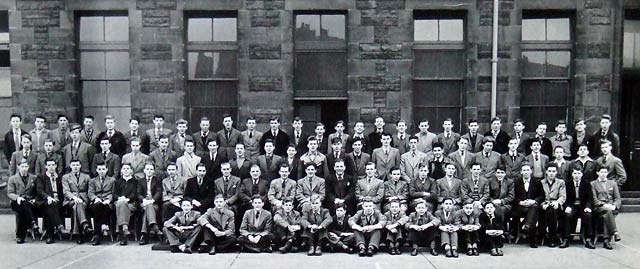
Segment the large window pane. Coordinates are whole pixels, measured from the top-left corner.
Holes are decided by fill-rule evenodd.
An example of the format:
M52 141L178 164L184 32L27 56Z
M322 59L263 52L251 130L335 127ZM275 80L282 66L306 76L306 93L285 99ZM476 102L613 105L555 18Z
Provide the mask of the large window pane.
M414 76L421 78L463 78L465 74L465 64L464 51L456 50L445 51L437 50L415 50L414 53L415 58L414 65Z
M522 106L535 106L544 105L542 96L545 89L545 81L540 81L534 80L530 81L522 81L521 86L521 98L520 98Z
M438 77L438 67L437 63L438 55L441 51L421 50L415 50L414 53L415 60L414 61L414 77L429 78L434 78Z
M8 11L0 11L0 43L9 43L9 28L8 15Z
M108 16L104 18L105 22L105 41L129 41L129 28L128 17L124 16Z
M541 51L527 51L522 53L523 77L544 77L544 68L546 61L545 52Z
M232 107L237 106L237 83L233 81L226 82L224 81L193 81L189 83L189 101L191 107L213 107L218 106Z
M320 37L320 15L296 15L296 22L295 39L298 41L317 41Z
M345 15L322 15L321 20L321 39L329 41L345 41Z
M113 79L123 79L128 80L130 77L129 52L106 52L106 79L110 80Z
M545 40L546 26L545 19L522 19L522 40Z
M623 57L623 64L624 68L640 67L640 20L625 20L624 25Z
M438 20L414 20L414 41L438 41Z
M439 41L463 41L463 20L454 19L452 20L440 20L439 27Z
M188 65L189 79L200 79L223 78L233 78L237 77L237 52L190 52L188 55Z
M187 27L188 29L188 42L203 41L213 41L212 18L189 18Z
M86 107L107 106L107 96L106 81L82 81L82 87L83 105Z
M104 41L104 17L98 16L86 16L80 18L80 41L88 41L95 42Z
M346 66L346 53L342 52L338 53L319 53L297 53L296 56L294 76L294 86L297 91L308 91L345 90Z
M566 51L548 51L547 54L546 77L569 77L570 65L570 52Z
M105 79L105 57L104 52L82 52L80 58L81 56L81 79Z
M0 71L0 97L11 97L12 95L11 82L11 73L10 69L6 68L1 68Z
M236 18L213 18L213 41L237 41L237 25Z
M546 19L546 40L570 40L570 20L567 18L559 18L555 19Z
M318 67L316 66L317 62L317 59L314 53L297 53L295 58L294 77L294 87L296 91L305 91L315 90L317 86L317 77Z

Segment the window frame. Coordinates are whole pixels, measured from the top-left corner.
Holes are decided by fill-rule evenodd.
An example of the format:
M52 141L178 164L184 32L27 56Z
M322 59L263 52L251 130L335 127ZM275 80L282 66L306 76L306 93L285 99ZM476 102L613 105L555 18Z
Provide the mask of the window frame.
M239 81L239 58L240 54L238 37L237 33L238 23L238 19L237 12L227 11L185 11L184 19L185 23L184 39L185 41L185 65L186 75L185 77L187 81ZM210 52L214 53L219 52L236 52L236 78L217 78L212 76L211 78L190 78L189 69L189 53L196 53L199 52ZM188 41L189 23L190 18L209 18L213 20L216 18L236 18L236 41Z
M6 43L4 42L0 42L0 51L7 52L8 54L8 66L0 66L0 71L4 72L8 72L9 76L8 78L9 86L7 93L8 94L0 94L0 98L11 98L13 94L13 91L11 77L11 62L10 43L11 45L10 30L8 26L7 30L6 34L7 34L9 39ZM10 14L9 10L1 10L0 12L6 13L7 27L9 23L9 18ZM4 32L0 32L1 33L6 33Z

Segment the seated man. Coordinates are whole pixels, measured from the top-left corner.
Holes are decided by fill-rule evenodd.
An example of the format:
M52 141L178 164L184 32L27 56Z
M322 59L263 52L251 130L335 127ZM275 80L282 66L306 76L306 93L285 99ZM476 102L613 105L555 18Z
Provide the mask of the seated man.
M18 171L8 179L7 192L9 198L11 202L11 209L16 212L16 238L18 244L24 243L28 229L31 229L34 235L39 229L36 218L34 218L33 211L35 208L35 186L36 176L29 174L29 164L27 159L22 159L17 166Z
M326 206L331 212L335 212L336 205L344 204L350 210L355 210L355 187L357 178L346 173L345 172L347 168L344 160L340 159L334 160L333 173L327 176L325 180L326 186Z
M470 176L463 181L462 186L463 200L463 204L473 204L475 210L481 211L485 203L489 202L489 183L487 179L481 176L482 169L480 163L473 163L471 166Z
M386 219L382 213L375 208L374 202L369 199L362 200L362 209L357 211L357 213L349 219L349 223L354 232L356 240L356 243L359 249L359 256L363 257L366 256L372 257L378 249L381 235L381 230L385 227Z
M389 202L389 210L385 213L385 217L387 220L385 227L385 236L388 248L391 255L401 255L400 245L404 239L404 225L407 223L408 219L405 212L401 209L400 202L396 200ZM393 170L392 171L392 178L393 176Z
M489 199L488 201L494 204L496 213L502 216L506 222L511 216L512 204L515 195L514 190L514 183L512 179L507 176L506 169L504 165L498 165L498 169L497 167L494 178L490 179L489 186ZM502 227L507 227L505 223Z
M381 180L375 177L376 169L374 162L368 162L365 167L366 176L358 181L355 188L355 192L357 201L360 208L365 200L369 200L374 203L375 206L378 211L381 210L381 203L383 199L384 195L384 182Z
M92 239L92 245L99 245L101 242L100 238L102 234L106 236L110 234L109 224L111 223L111 217L113 190L115 182L114 178L108 176L108 171L107 164L103 162L98 162L100 163L94 164L97 175L95 178L90 179L88 189L88 193L89 205L93 214L94 226L94 235Z
M243 218L240 228L240 236L237 240L243 248L248 252L258 253L261 252L271 253L272 251L271 243L273 236L271 232L272 224L272 216L270 212L263 209L264 203L262 199L259 195L256 195L251 198L253 208L245 212Z
M316 166L311 163L306 165L305 169L306 173L306 177L299 179L297 183L296 196L298 203L301 212L305 212L309 210L311 201L310 200L311 196L315 195L319 195L322 201L324 199L326 192L325 180L315 175L316 173Z
M296 190L296 182L289 178L290 170L290 166L286 163L282 163L279 168L279 173L280 177L271 181L269 189L267 196L271 205L272 212L275 212L281 208L284 200L295 200Z
M139 184L137 189L138 193L138 199L141 203L142 213L142 224L141 231L142 235L139 244L141 245L145 245L149 243L150 232L155 234L159 234L160 230L157 224L157 216L159 211L162 198L162 185L160 180L155 175L155 166L151 163L146 163L144 169L144 178L139 179ZM179 201L175 203L179 204Z
M207 176L208 172L206 168L206 165L201 163L196 166L196 177L190 178L184 180L184 193L183 197L192 200L193 209L203 213L208 209L214 207L213 199L214 201L215 186L214 179ZM224 188L224 184L220 194L225 194L222 190ZM235 187L233 191L235 197Z
M327 228L333 221L328 209L321 207L322 201L321 197L313 194L310 200L311 203L310 210L304 211L300 223L304 230L302 236L307 239L307 242L309 247L308 256L322 256L321 249L327 239Z
M512 213L512 227L518 227L521 217L525 218L525 223L522 227L523 232L527 232L531 249L532 248L537 248L538 244L536 238L536 224L538 221L538 211L545 198L545 194L541 183L539 180L532 178L532 168L530 163L526 162L522 164L521 171L521 176L514 181L514 207Z
M112 200L115 204L116 218L116 224L120 232L120 245L127 245L128 243L127 238L130 233L128 228L131 217L138 207L139 203L138 188L139 182L133 176L133 170L129 163L123 163L121 167L121 178L115 180L113 191L113 196Z
M437 180L437 184L439 192L438 195L439 208L441 208L443 203L445 199L450 199L453 201L453 205L457 208L462 205L463 200L462 180L454 177L456 170L454 163L444 163L445 176L442 178Z
M541 205L542 215L540 221L539 229L540 234L545 234L545 228L547 237L546 242L549 247L554 247L560 242L559 227L559 220L563 218L563 205L566 199L566 193L564 179L556 178L557 172L557 167L555 163L551 163L546 167L545 178L542 183L545 194L545 200Z
M242 203L241 210L245 211L252 208L253 201L252 197L256 195L260 196L263 201L267 201L269 186L269 181L268 181L261 177L261 172L259 167L257 164L253 164L250 169L250 178L244 179L239 187L238 192L238 196Z
M180 202L182 211L176 212L172 218L164 222L164 226L163 231L167 238L171 247L171 252L174 253L183 252L188 254L192 254L192 248L200 233L202 227L197 223L201 215L200 212L192 210L192 204L190 200L185 199Z
M390 179L384 183L384 195L385 205L384 207L385 211L389 211L389 205L391 201L396 201L400 204L401 211L406 212L407 208L408 186L408 182L401 180L401 175L399 167L395 167L390 169L389 177Z
M455 215L456 212L454 207L452 199L444 199L442 208L435 212L435 217L440 220L439 230L441 231L441 244L445 252L446 257L458 257L457 247L458 241L458 236L457 232L459 228L455 223L456 216Z
M436 204L438 200L437 197L438 193L437 184L435 180L428 177L429 171L428 165L424 164L419 164L418 177L412 179L409 185L409 195L412 199L410 205L413 210L417 204L422 202L426 203L429 212L433 212Z
M169 163L167 166L167 177L162 180L162 220L165 221L172 217L176 212L180 211L180 206L179 202L182 200L185 188L186 182L185 184L186 179L182 177L177 174L177 166L173 163ZM197 168L196 173L197 175Z
M220 194L215 196L214 203L215 207L209 209L198 219L198 223L203 227L204 240L208 247L200 249L200 253L205 253L208 251L209 255L215 255L217 250L222 250L227 248L236 242L235 231L235 221L234 212L227 208L224 196Z
M88 202L88 191L89 175L81 172L81 162L76 159L72 159L69 164L71 171L62 177L62 182L64 197L63 206L72 213L75 223L72 233L77 236L76 242L81 245L84 241L84 237L90 236L93 231L86 213L86 209Z
M415 212L413 212L409 215L409 219L405 226L408 233L407 239L412 245L412 249L411 256L418 256L418 246L421 244L429 244L431 253L434 257L438 255L436 248L436 242L435 240L437 228L441 221L435 217L427 210L427 206L425 202L416 204Z
M564 224L563 235L563 240L559 248L565 248L569 246L569 242L572 232L576 230L577 220L579 217L581 220L580 232L584 235L585 240L585 247L591 249L595 249L592 238L593 238L592 221L592 194L591 185L589 181L583 177L583 173L579 166L571 166L571 175L572 179L566 181L566 195Z
M52 158L47 158L45 161L45 173L37 176L36 183L36 205L42 206L45 216L47 220L46 231L48 235L47 244L51 244L55 242L54 236L57 235L61 238L64 231L63 219L60 214L61 201L64 198L63 193L63 188L61 178L57 172L57 161Z
M457 211L455 215L455 224L460 228L459 232L459 236L462 240L462 244L466 246L468 256L479 256L478 250L478 246L479 238L478 231L481 227L479 221L479 215L478 211L474 210L473 204L468 203L464 204L462 209Z
M502 245L502 237L504 228L503 224L504 222L501 215L495 213L495 205L492 203L488 203L484 205L484 210L481 214L480 217L481 233L482 241L488 245L490 252L492 256L503 256Z
M240 187L241 179L232 175L232 168L230 163L226 162L221 164L222 177L215 180L214 186L211 186L211 191L206 191L202 188L200 188L200 197L203 197L200 200L204 201L215 193L216 195L221 194L225 199L225 203L228 208L233 211L235 216L236 236L239 231L239 227L242 221L241 200L239 199L238 190ZM207 192L209 196L204 196ZM203 186L206 182L206 179L203 184Z
M598 179L591 182L594 212L596 217L603 220L605 228L603 247L607 249L612 249L610 239L613 235L614 241L620 241L621 238L616 226L615 217L619 210L621 205L621 199L617 183L612 179L608 179L608 166L602 165L597 168Z
M300 240L300 235L302 231L301 222L301 214L293 209L293 199L289 198L285 198L282 203L279 209L275 211L274 222L274 235L278 245L283 245L279 249L283 254L290 251L297 252L297 246Z
M340 250L350 254L353 250L352 247L354 243L355 239L353 231L349 225L348 221L350 217L347 213L346 204L340 204L336 205L335 212L335 216L331 218L334 219L333 220L328 229L328 238L329 244L333 252Z

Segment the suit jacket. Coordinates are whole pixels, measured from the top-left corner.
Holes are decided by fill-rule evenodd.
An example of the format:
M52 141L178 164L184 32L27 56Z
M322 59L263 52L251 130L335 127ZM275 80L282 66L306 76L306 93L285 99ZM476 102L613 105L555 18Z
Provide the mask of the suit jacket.
M283 178L278 178L271 181L267 196L268 196L269 203L273 205L276 200L282 201L286 199L290 199L295 201L296 195L296 188L297 190L296 182L288 178L283 181ZM282 183L285 182L284 189Z
M407 229L412 225L422 225L430 223L434 225L434 226L438 226L440 223L440 219L439 219L433 215L428 211L422 215L418 215L418 213L417 212L413 212L409 215L409 219L405 225L406 230Z
M4 136L3 149L4 154L7 160L10 160L11 158L12 153L19 150L20 146L21 145L16 145L14 139L13 130L9 130ZM21 136L28 133L27 132L21 129L20 130L20 136Z
M17 167L18 167L20 163L24 158L24 152L22 151L16 151L12 153L9 159L9 171L10 175L15 175L18 171ZM27 158L27 162L29 165L29 173L35 174L36 168L37 155L39 155L34 151L32 150L31 149Z
M306 164L313 163L317 169L316 174L319 177L323 178L330 173L328 167L326 157L325 155L318 151L315 155L308 152L304 154L300 157L300 164L298 168L298 178L300 179L306 177Z
M95 145L100 143L97 141L98 133L99 133L97 130L93 129L90 131L87 130L83 128L80 133L80 138L82 141L91 145Z
M593 199L593 207L598 208L607 203L615 205L618 210L621 206L621 198L618 186L616 182L612 180L606 180L605 186L597 180L591 182L592 195Z
M92 145L82 142L79 143L78 149L74 151L72 148L72 142L68 143L62 150L65 157L65 165L68 169L70 171L69 165L72 159L78 159L81 164L81 172L88 174L92 173L91 172L91 168L93 157L95 154L95 150Z
M421 164L427 165L427 154L416 150L415 154L409 151L401 155L400 160L400 165L399 165L403 180L409 182L414 179L419 177L419 168Z
M529 187L528 191L525 190L523 178L521 177L514 180L514 205L518 205L520 201L523 201L529 199L535 200L538 206L541 205L545 198L545 193L541 181L533 178L530 179Z
M44 144L45 140L49 138L49 133L51 132L47 129L43 128L40 136L37 135L36 130L35 128L28 132L31 135L32 139L32 150L34 150L37 152L44 152ZM54 148L54 152L56 151Z
M427 133L423 134L419 132L414 135L419 138L418 143L418 147L417 145L418 150L428 154L429 153L431 152L432 148L432 144L437 141L437 135L433 133L427 131Z
M375 209L371 215L367 216L362 209L357 211L358 212L347 221L352 228L356 225L363 226L375 225L379 225L384 228L386 224L386 218L379 210Z
M398 150L394 148L390 147L386 156L382 148L378 148L373 150L372 156L372 162L376 164L377 174L379 178L385 181L388 179L388 174L392 168L400 166L400 155Z
M346 166L348 169L346 172L351 175L357 178L365 176L366 172L365 171L366 162L367 164L371 159L370 155L366 153L362 152L358 161L357 162L353 152L346 154Z
M108 170L107 172L107 176L115 178L119 178L122 161L119 155L111 153L108 154L106 160L103 153L95 153L92 160L91 165L91 175L95 177L97 174L97 164L103 162L105 163Z
M445 216L444 209L440 209L436 211L434 215L435 217L436 218L440 220L440 225L456 225L456 211L454 208L450 213L449 211L446 217Z
M279 167L283 160L280 156L273 154L271 158L271 162L269 164L267 161L266 155L262 155L258 156L256 160L256 164L260 167L261 172L261 177L265 178L266 180L271 181L271 180L279 177Z
M373 151L374 150L381 147L382 145L381 138L381 134L383 133L379 133L376 129L367 135L369 150L371 150L366 152L372 155ZM391 143L391 147L394 147L393 143Z
M406 204L409 196L409 185L406 181L398 180L397 183L390 179L384 183L384 199L387 203L391 202L390 197L397 197L397 201L398 201L402 204Z
M377 178L373 178L370 183L366 177L357 181L355 190L356 198L359 204L367 197L371 199L374 204L380 204L384 196L384 182Z
M185 137L181 138L178 133L177 133L170 135L169 142L169 148L171 148L178 156L182 156L184 152L184 141L188 140L192 140L193 142L193 137L192 139L191 135L185 133Z
M397 228L400 229L404 228L409 219L405 212L401 211L398 212L395 216L389 211L388 211L384 213L384 215L386 219L386 224L385 226L393 225L394 224L398 224Z
M47 154L46 152L42 152L38 154L36 161L36 167L35 171L36 175L38 175L45 174L46 170L46 164ZM64 162L64 157L59 154L55 152L52 152L50 158L54 159L56 161L57 167L56 171L58 174L62 174L65 167Z
M164 222L164 227L168 227L179 226L177 227L186 226L197 225L198 223L199 218L201 217L201 213L197 211L193 210L187 213L186 213L182 211L176 212L175 215L168 220Z
M313 178L306 177L299 179L296 190L296 198L299 204L305 203L304 199L310 199L312 195L316 194L320 196L324 202L326 191L325 179L321 178L317 176L313 176Z
M243 218L240 228L240 235L245 236L252 234L256 235L258 234L263 236L271 233L272 223L272 216L270 212L266 210L262 209L259 210L259 217L260 218L256 219L256 209L250 209L245 212Z
M301 225L302 216L298 211L292 210L288 215L281 209L276 211L273 217L274 227L275 233L278 235L284 235L289 234L288 227L291 225Z
M330 209L333 212L335 209L335 200L336 198L345 200L345 204L347 205L347 212L355 212L355 195L356 177L354 177L345 173L340 181L337 180L337 175L333 174L329 175L325 180L326 188L326 207Z
M296 152L296 157L300 157L303 154L307 152L307 139L310 135L302 131L301 132L299 136L299 137L296 142L295 130L291 130L289 138L289 143L292 144L296 145L296 149L297 153Z
M371 151L370 144L368 137L363 134L361 138L363 145L361 151L361 152L366 153L369 155ZM351 134L349 138L347 139L346 152L349 153L353 152L353 146L352 148L353 141L356 139L355 134Z
M289 165L290 169L290 171L289 178L295 181L299 180L298 179L298 172L300 164L300 161L298 157L295 157L292 159L290 161L288 157L284 157L282 163L286 163L285 162Z
M594 132L591 138L589 143L590 147L589 151L592 158L598 157L602 156L601 145L603 140L611 141L612 145L612 151L611 151L613 155L619 157L620 155L620 140L619 135L610 130L607 133L603 138L602 133L602 129L597 130L599 131Z
M482 230L504 230L504 217L500 214L495 214L494 213L493 218L487 215L486 213L482 212L479 217L480 224Z
M35 190L36 188L36 205L42 205L47 203L47 197L54 197L53 187L48 176L44 174L36 176ZM56 182L56 193L58 201L62 202L64 198L62 180L62 178L59 173L55 180Z
M315 136L318 142L318 146L317 151L325 155L328 153L328 138L326 134L322 134L324 135L320 138L319 138L316 136Z
M158 148L149 154L149 161L154 162L155 171L155 175L161 178L165 178L167 175L167 167L170 162L175 162L179 156L177 153L170 149L166 149L164 157L163 158L161 150Z
M250 139L248 130L245 130L241 132L243 139L245 147L245 156L248 156L250 159L255 161L256 159L261 153L261 144L260 144L263 133L259 131L255 130L253 131L253 135ZM263 152L265 150L263 149L262 149Z
M209 131L208 131L206 136L203 137L202 132L203 131L199 131L192 134L191 135L194 141L195 149L195 153L198 155L202 155L209 152L208 145L207 145L209 140L210 141L214 140L218 141L218 145L219 145L219 141L215 132Z
M163 189L162 185L162 181L158 178L154 176L151 180L151 188L150 192L151 196L148 195L148 191L146 177L139 178L138 183L137 192L139 201L143 201L145 199L153 199L155 204L160 204L162 200Z
M573 172L573 167L578 167L583 172L583 176L582 178L588 180L586 181L590 182L597 179L597 175L596 170L597 165L595 161L590 158L588 158L586 162L584 164L578 159L576 159L570 163L568 170Z
M476 154L469 151L464 152L464 163L462 157L460 151L456 151L452 152L448 155L448 159L455 165L456 169L456 176L462 178L466 177L470 175L470 171L472 164L476 162Z
M232 168L232 170L231 174L242 179L251 177L250 176L250 169L253 163L250 159L245 159L241 166L238 166L238 161L239 160L235 159L230 161L230 164Z
M60 151L65 146L71 142L70 134L70 130L68 128L64 134L62 132L59 128L58 128L51 130L49 133L49 138L53 140L55 142L54 145L54 151Z
M601 156L595 161L598 166L603 166L607 167L608 173L607 177L609 180L613 180L620 186L624 185L627 180L627 175L625 170L621 159L615 156L607 157Z
M512 158L509 152L505 153L506 154L501 155L501 161L504 166L505 166L505 170L507 177L513 179L521 176L521 169L522 165L526 159L525 155L519 152L516 152L515 158Z
M234 128L233 127L230 131L229 139L227 139L226 130L223 128L216 133L219 142L219 152L222 153L225 158L229 160L235 159L235 145L239 143L244 143L243 138L241 132Z
M158 148L158 142L159 136L163 134L169 136L174 132L170 129L164 128L163 127L156 137L155 131L155 127L151 128L146 130L142 139L143 143L142 147L146 149L149 152L151 152Z
M129 199L129 203L134 205L140 203L139 196L140 181L135 177L133 177L126 182L122 176L115 180L113 188L112 195L113 195L111 200L114 205L118 198L123 196ZM144 193L146 193L146 183L144 183L145 186ZM159 192L161 196L161 188ZM155 184L158 186L160 184Z
M264 144L266 140L271 139L274 143L275 148L274 150L274 154L284 157L287 156L286 152L288 147L289 141L289 137L287 133L283 130L279 129L275 138L270 130L265 131L262 136L260 140L260 154L265 155Z
M437 141L438 141L443 144L444 148L443 146L444 153L448 155L448 154L457 150L458 148L457 143L461 136L459 134L452 131L449 137L447 138L446 138L444 133L441 133L437 135Z
M497 136L494 136L491 130L484 134L484 138L489 136L494 138L495 140L494 147L493 145L493 150L501 154L508 152L508 143L511 138L507 133L501 130L498 132Z
M430 178L425 178L424 182L418 177L414 179L409 183L409 195L412 200L411 206L414 207L418 203L417 199L422 199L431 204L434 205L438 202L438 195L439 189L438 191L437 183L434 179ZM430 195L424 195L424 192L428 192Z
M520 136L520 138L518 146L516 151L520 153L525 153L527 148L529 145L527 144L530 138L531 138L527 133L523 132L522 132ZM516 137L516 133L514 132L511 137Z
M545 202L553 202L557 201L562 206L566 200L566 193L565 184L564 180L557 178L550 184L546 178L541 181L545 194Z
M398 149L401 156L410 150L409 144L409 140L410 134L406 133L405 132L404 139L399 139L401 138L397 134L393 135L392 140L394 147Z
M131 152L131 141L135 138L139 138L141 141L141 146L140 151L148 155L150 151L147 144L146 137L140 130L137 130L135 136L133 134L131 130L122 133L125 139L126 145L126 151L127 153Z
M201 157L198 156L194 154L190 156L185 154L180 157L176 160L177 171L180 176L187 178L195 177L196 175L196 171L197 163L198 165L201 161Z
M576 132L572 133L571 135L573 138L571 142L570 149L571 156L570 159L575 159L578 157L577 152L581 144L586 144L589 150L590 155L591 154L592 146L589 144L592 143L592 135L588 132L585 131L584 138L580 141L578 140L578 136Z
M205 164L206 170L206 177L212 178L214 179L218 178L222 176L221 168L221 164L226 161L222 155L222 154L218 153L213 157L214 159L212 160L212 157L210 152L205 152L201 155L201 163Z
M97 177L92 178L89 180L88 189L87 193L89 201L92 202L97 198L99 198L104 201L105 200L111 200L112 198L114 185L115 183L115 178L108 176L101 180Z
M213 201L216 193L215 191L214 180L205 176L203 179L202 185L198 185L197 177L190 178L186 180L185 185L184 193L183 197L193 199L191 200L196 200L201 203L199 210L202 211L207 209L213 207ZM235 189L232 194L235 196Z
M541 143L541 147L540 152L545 155L549 156L553 156L553 147L551 141L547 138L546 137L542 138L541 139L535 136L531 137L530 137L527 143L525 150L525 154L527 155L531 154L532 150L531 149L531 145L533 141L538 141Z
M490 193L489 181L485 178L479 175L478 186L478 194L480 203L483 205L489 201ZM464 203L471 203L475 201L473 194L474 184L471 176L466 178L462 181L462 185L461 190L462 188L463 199Z
M335 233L339 236L340 234L345 233L350 233L352 232L352 228L349 224L349 220L351 216L349 214L345 214L342 219L340 219L335 215L332 216L333 221L332 222L327 230L330 232Z
M336 133L332 133L331 135L330 133L327 139L327 146L328 150L327 154L333 154L333 151L331 143L334 137L338 137L338 134ZM342 146L341 151L344 153L346 149L347 143L349 136L347 133L342 133L342 135L340 135L340 138L342 142Z
M580 181L579 185L578 192L576 192L575 180L569 180L565 181L566 197L565 207L571 207L574 209L591 208L593 199L590 181L587 180L583 177ZM576 205L576 201L579 199L580 203L579 205Z
M174 181L172 185L172 181L170 177L164 178L162 181L162 186L163 192L162 197L162 201L168 201L174 198L181 198L183 197L186 185L186 179L176 175L175 183Z
M336 159L335 153L331 152L325 156L326 158L327 167L329 171L329 174L334 174L335 172L334 166L336 161L336 160L340 159L344 161L345 161L345 167L347 166L347 164L345 160L346 156L347 155L343 152L345 151L340 151L340 153L338 153L338 158ZM346 168L348 170L350 168Z
M464 195L462 188L463 182L459 179L455 177L451 179L451 187L448 185L447 178L445 177L436 181L438 188L438 203L443 203L444 199L449 198L453 199L454 203L458 205L462 204Z
M324 229L326 229L331 224L333 220L328 209L324 208L320 208L319 212L319 216L315 215L312 209L310 209L304 212L303 213L300 223L302 227L306 228L311 225L317 225Z
M7 192L8 198L12 201L16 201L19 196L28 200L34 199L36 195L35 190L36 176L32 174L27 175L26 185L22 178L19 174L15 174L10 176L7 183Z
M469 215L465 214L463 209L460 209L455 212L455 225L459 226L468 225L476 225L480 226L480 222L479 213L473 212Z
M253 193L253 178L247 178L243 179L237 191L238 193L238 197L242 203L247 204L251 204L251 199L253 195L259 195L266 205L268 201L269 181L262 178L258 179L258 193Z
M486 178L494 177L493 176L501 160L501 155L493 150L490 154L489 152L489 157L485 157L484 151L481 151L475 154L475 162L480 163L482 168L482 173L480 174Z
M63 205L68 205L72 203L73 197L77 197L81 198L87 205L89 201L88 196L88 185L90 180L90 176L84 173L80 173L78 178L72 173L68 173L62 177L63 194L65 196Z
M123 156L126 152L126 148L127 144L126 140L124 136L120 131L114 130L115 132L114 133L109 140L111 144L110 151L120 156ZM102 131L98 136L96 140L96 145L93 146L98 150L95 152L101 153L102 151L99 145L99 141L102 140L103 137L107 137L107 131Z
M540 155L540 159L542 167L542 171L543 175L544 176L546 169L547 166L549 161L549 157L547 155L541 154ZM525 158L527 162L531 165L532 175L533 178L534 168L534 158L533 154L530 154L525 157Z
M220 209L216 208L208 208L204 214L202 214L198 220L198 223L205 228L207 224L210 224L220 231L224 232L226 236L235 236L235 216L234 212L228 209L224 208Z
M139 152L138 153L134 155L134 154L135 153L131 152L126 154L122 157L122 164L128 163L131 164L131 167L135 176L139 178L145 177L144 176L144 172L143 172L145 164L149 159L149 157L143 153Z
M471 140L471 136L469 133L465 133L465 134L461 136L461 138L465 138L469 142L466 150L471 152L474 153L481 151L483 148L482 144L482 140L485 139L483 135L479 133L476 134L476 138L475 142Z
M489 183L489 200L501 199L501 205L506 208L510 210L512 207L512 202L514 201L515 195L514 182L511 178L505 177L502 181L498 181L494 176Z

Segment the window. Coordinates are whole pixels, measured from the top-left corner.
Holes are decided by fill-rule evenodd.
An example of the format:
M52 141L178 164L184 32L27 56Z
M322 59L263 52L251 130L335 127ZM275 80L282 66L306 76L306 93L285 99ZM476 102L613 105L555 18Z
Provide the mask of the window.
M626 19L624 22L624 30L623 53L623 67L626 69L640 69L640 20L634 20Z
M187 99L190 122L199 122L200 118L206 116L211 120L211 130L222 129L222 118L225 113L232 115L237 123L238 105L238 55L237 32L237 14L222 12L187 12L186 17L187 29L186 33L187 83Z
M464 24L464 13L431 13L415 12L414 17L414 46L413 51L414 55L413 72L413 122L416 127L421 120L429 120L433 132L442 132L441 123L447 118L453 119L455 127L459 131L461 127L461 110L465 85L466 64Z
M126 129L128 120L131 116L130 65L129 42L129 21L126 12L115 12L95 13L80 13L77 20L78 24L80 81L82 90L84 115L93 115L97 119L101 119L108 113L117 118L117 128ZM98 124L104 124L99 120Z
M551 123L560 120L568 121L568 110L572 102L570 92L571 86L572 38L570 17L566 16L539 17L535 15L529 15L525 12L522 24L523 51L521 61L522 73L520 106L522 119L532 124L543 122Z
M0 97L12 97L11 82L11 77L10 54L9 45L10 41L9 38L8 15L8 11L0 11Z
M294 32L295 48L294 83L295 94L296 98L315 97L346 97L347 58L346 27L346 15L338 13L302 13L295 14L295 28Z

